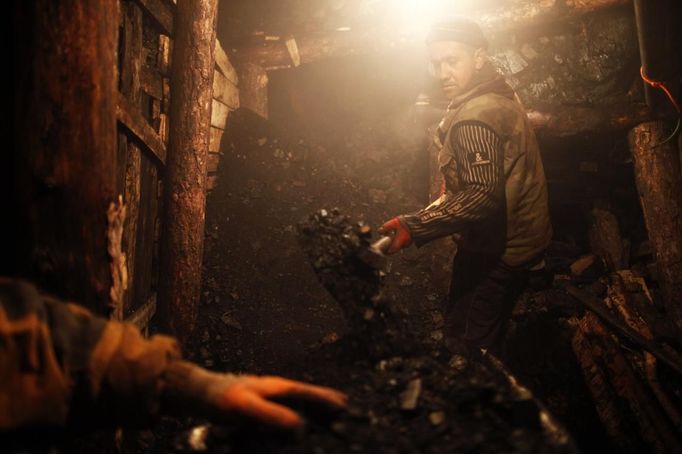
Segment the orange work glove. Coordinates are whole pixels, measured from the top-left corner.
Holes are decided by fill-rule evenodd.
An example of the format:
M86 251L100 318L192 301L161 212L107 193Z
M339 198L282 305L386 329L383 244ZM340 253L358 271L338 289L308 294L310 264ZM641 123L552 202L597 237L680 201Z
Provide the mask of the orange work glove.
M285 429L298 429L304 422L299 414L287 407L269 400L270 398L295 397L317 402L334 409L346 408L347 395L333 389L309 384L274 376L261 376L224 374L209 371L185 361L175 361L166 372L166 384L165 401L175 413L191 413L214 418L218 420L227 420L237 418L247 418L255 422Z
M381 234L388 234L393 233L393 238L391 243L385 253L393 254L404 248L409 247L412 243L411 233L400 217L395 217L382 225L377 231Z

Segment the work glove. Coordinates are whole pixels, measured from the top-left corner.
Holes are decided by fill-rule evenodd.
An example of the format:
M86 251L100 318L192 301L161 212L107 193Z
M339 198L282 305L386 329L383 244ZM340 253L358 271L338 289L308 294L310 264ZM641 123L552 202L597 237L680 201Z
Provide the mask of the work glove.
M318 386L274 376L235 375L212 372L185 361L177 361L170 365L165 375L166 381L165 400L170 407L173 413L185 413L190 412L220 421L226 421L243 418L249 419L255 422L290 430L300 428L303 423L302 417L290 408L269 399L293 397L317 402L333 409L342 409L346 407L347 395L330 388Z
M412 239L411 234L408 228L402 220L400 216L398 216L384 223L377 231L381 234L393 234L392 241L385 252L388 254L393 254L404 248L409 247L412 243Z

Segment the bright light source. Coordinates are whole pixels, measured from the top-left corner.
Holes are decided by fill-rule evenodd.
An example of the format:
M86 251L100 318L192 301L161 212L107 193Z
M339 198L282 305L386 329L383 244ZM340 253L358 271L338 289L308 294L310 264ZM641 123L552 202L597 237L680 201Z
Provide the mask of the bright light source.
M399 15L398 20L400 21L401 31L413 38L423 39L426 35L430 26L435 22L446 19L449 16L464 15L472 9L473 0L393 0L386 5L395 5L396 11Z

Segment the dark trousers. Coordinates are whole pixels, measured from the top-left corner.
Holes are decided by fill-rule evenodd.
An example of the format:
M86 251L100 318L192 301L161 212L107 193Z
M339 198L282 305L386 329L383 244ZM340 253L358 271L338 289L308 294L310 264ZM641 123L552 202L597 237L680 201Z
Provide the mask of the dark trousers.
M449 296L444 312L444 334L447 342L463 343L469 348L483 348L496 355L501 353L506 328L516 301L527 285L529 275L528 266L511 267L500 260L499 256L488 256L460 250L454 260Z

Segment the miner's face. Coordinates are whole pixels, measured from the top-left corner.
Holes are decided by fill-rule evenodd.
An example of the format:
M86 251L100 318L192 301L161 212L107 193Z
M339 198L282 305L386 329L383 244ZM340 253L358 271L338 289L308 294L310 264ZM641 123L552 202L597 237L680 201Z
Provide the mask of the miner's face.
M444 93L448 99L453 99L468 89L473 77L476 72L482 68L486 58L486 52L483 48L475 49L468 45L450 41L437 41L429 44L430 64L430 70L433 75L438 78Z

